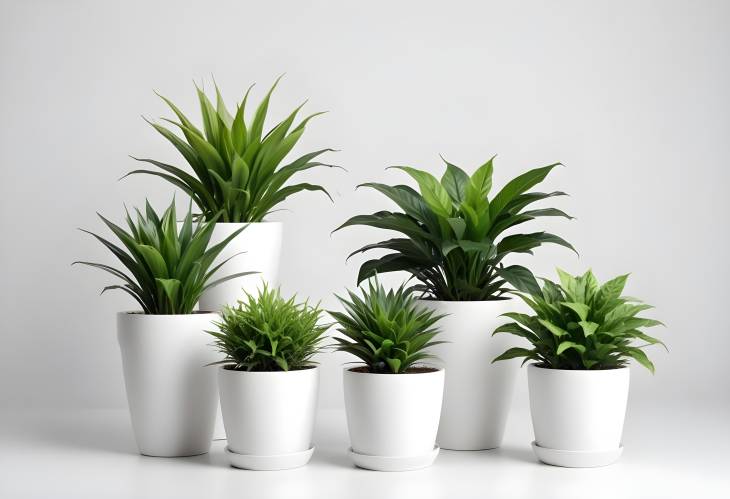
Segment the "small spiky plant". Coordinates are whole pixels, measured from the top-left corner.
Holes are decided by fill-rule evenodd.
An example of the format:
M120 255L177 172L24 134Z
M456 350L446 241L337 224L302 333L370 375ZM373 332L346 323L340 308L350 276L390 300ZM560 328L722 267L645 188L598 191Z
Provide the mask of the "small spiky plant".
M349 299L336 296L344 308L344 312L333 311L329 312L339 324L339 331L345 337L336 337L337 350L347 352L361 359L372 373L403 373L419 362L433 357L426 349L444 342L432 340L439 334L436 324L443 316L418 305L417 300L402 285L396 290L386 291L376 278L369 282L367 289L362 289L363 298L348 290Z
M530 272L517 264L505 268L504 262L514 253L528 253L547 242L574 249L569 243L554 234L542 232L504 234L511 228L539 217L552 216L572 218L557 208L526 209L531 203L566 194L558 191L547 193L529 191L543 180L559 163L527 171L510 181L492 199L488 197L492 187L493 158L481 166L470 176L454 164L446 162L446 170L440 181L428 172L405 166L393 167L404 171L417 182L420 192L408 186L367 183L362 185L379 191L398 205L402 212L379 211L371 215L355 215L335 230L354 225L362 225L399 232L404 236L366 245L350 255L375 249L389 250L384 256L364 262L359 269L358 283L378 273L401 271L409 272L419 283L411 288L427 298L448 301L507 300L506 277Z
M316 365L311 358L320 350L324 335L329 325L321 324L322 310L317 306L312 306L307 302L297 303L294 296L287 300L282 297L279 289L271 289L265 284L257 295L247 293L247 299L240 301L236 307L226 306L222 312L222 319L217 325L221 332L212 331L208 333L216 338L215 346L225 355L225 359L217 363L234 370L253 371L286 371L303 369Z
M260 222L280 203L291 195L304 190L324 192L331 199L329 193L321 186L308 183L286 184L294 174L319 166L335 166L313 160L323 153L334 150L324 149L305 154L284 166L279 166L301 137L309 120L322 113L309 115L294 126L294 122L303 104L265 134L263 132L271 95L279 81L279 77L256 109L251 122L247 123L245 117L246 105L252 86L248 89L234 115L229 114L216 84L216 103L215 107L202 89L196 87L202 115L203 131L196 127L171 100L160 96L176 115L179 121L163 119L179 129L182 137L165 127L150 121L150 125L177 149L193 171L194 176L178 167L151 159L132 158L152 165L160 170L138 169L127 174L149 174L163 178L187 193L199 208L203 217L209 221L220 212L220 222Z
M103 270L122 280L124 284L106 286L101 292L114 289L122 290L133 297L142 308L145 314L191 314L203 291L224 282L256 272L243 272L225 276L211 282L212 275L225 264L230 258L212 267L214 261L231 239L240 233L245 227L237 230L223 241L209 248L209 243L217 216L206 222L194 222L190 208L178 230L174 199L161 218L147 202L144 214L136 209L136 222L126 213L128 231L99 215L102 220L122 243L123 248L92 232L82 229L103 244L126 267L126 272L105 264L83 261L73 262Z
M653 373L654 366L642 349L647 346L657 344L665 345L661 341L642 332L641 328L662 325L660 321L636 316L642 311L653 308L637 299L621 295L629 275L619 276L600 285L590 270L581 276L572 276L559 269L560 285L545 279L542 289L534 280L523 279L512 283L519 291L519 296L536 314L507 313L503 315L515 321L498 327L493 334L508 333L525 338L532 344L532 348L512 347L493 361L524 357L523 363L532 360L542 367L557 369L580 370L614 369L626 366L629 359L633 358Z

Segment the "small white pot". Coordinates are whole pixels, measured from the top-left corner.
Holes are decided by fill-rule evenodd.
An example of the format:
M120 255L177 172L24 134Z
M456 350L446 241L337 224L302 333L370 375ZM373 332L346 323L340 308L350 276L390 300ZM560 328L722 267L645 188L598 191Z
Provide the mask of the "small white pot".
M125 385L134 434L140 453L151 456L170 457L195 455L208 452L213 432L218 398L216 387L216 368L207 366L219 357L210 345L212 337L204 331L214 330L213 321L218 320L218 315L211 313L197 313L185 315L147 315L140 313L120 312L117 316L117 332L122 358Z
M435 339L447 342L433 348L431 352L439 358L434 362L443 365L447 372L442 412L437 441L442 448L453 450L482 450L500 447L513 396L516 376L519 369L519 361L513 360L492 363L493 359L515 344L515 340L508 334L491 335L495 328L505 322L499 315L512 309L513 300L487 301L451 301L419 300L420 304L439 314L447 314L437 325L442 333Z
M435 445L443 394L444 380L444 369L429 372L394 374L373 374L344 368L344 394L348 428L351 444L351 455L358 466L381 470L397 471L420 468L431 465L439 450Z
M228 440L229 457L234 466L252 469L284 469L304 465L312 455L312 438L318 395L319 367L288 371L258 372L237 371L219 367L218 378L223 419Z
M629 389L629 368L602 370L564 370L543 368L532 364L528 366L528 378L530 405L535 438L533 448L540 459L549 464L573 467L589 467L610 464L620 457L622 449L621 442Z
M213 266L238 253L210 279L213 280L239 272L257 272L259 273L230 280L205 291L199 301L199 310L219 311L226 305L234 306L239 299L245 299L245 292L255 294L263 281L274 287L278 285L278 275L282 241L282 224L277 222L246 223L217 223L212 234L209 246L219 243L243 226L247 227L227 245L215 261Z

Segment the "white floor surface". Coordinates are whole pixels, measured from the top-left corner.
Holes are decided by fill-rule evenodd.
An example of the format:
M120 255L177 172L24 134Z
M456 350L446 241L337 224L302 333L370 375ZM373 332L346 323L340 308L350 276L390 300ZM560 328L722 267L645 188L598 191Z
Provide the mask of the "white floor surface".
M539 464L530 449L531 427L527 412L512 414L502 449L482 452L442 451L432 468L404 473L380 473L354 468L347 456L348 441L344 415L341 411L321 411L317 425L314 458L305 468L277 472L252 472L228 467L221 440L214 443L210 454L188 458L149 458L137 454L127 413L123 411L94 411L47 414L8 411L0 416L0 499L27 498L252 498L404 499L517 497L554 498L695 498L730 497L730 411L703 409L701 415L686 408L678 409L655 408L650 411L630 411L624 435L625 452L618 463L601 469L565 469Z

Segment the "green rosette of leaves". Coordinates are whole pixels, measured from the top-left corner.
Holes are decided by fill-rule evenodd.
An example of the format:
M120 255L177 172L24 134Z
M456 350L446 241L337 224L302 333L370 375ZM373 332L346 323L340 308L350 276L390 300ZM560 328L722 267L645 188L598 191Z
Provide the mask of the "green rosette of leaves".
M542 367L554 369L584 370L612 369L625 367L628 361L633 358L653 373L655 367L643 350L647 346L664 343L641 330L663 324L659 321L638 316L642 312L653 307L637 299L621 295L629 275L621 275L600 285L591 270L580 276L572 276L558 268L560 285L544 278L542 289L535 280L522 279L513 283L523 301L534 311L534 316L513 312L502 314L514 321L498 327L493 334L506 333L522 337L532 344L532 348L513 347L493 360L496 361L524 357L523 363L532 360Z
M525 267L504 265L504 260L514 253L530 253L542 244L551 243L574 249L569 243L560 237L544 231L506 234L508 230L543 216L572 218L557 208L526 209L535 202L566 194L558 191L548 193L532 191L559 163L531 170L513 179L491 198L493 166L493 157L477 169L471 177L456 165L446 162L446 170L440 181L428 172L405 166L393 166L409 174L418 184L418 191L406 185L388 185L380 183L366 183L361 185L377 190L395 203L403 211L379 211L370 215L359 215L351 218L335 230L355 225L362 225L398 232L401 236L366 245L351 254L376 250L389 251L384 256L364 262L359 269L358 283L376 274L398 271L408 272L419 282L410 289L430 299L453 301L499 300L507 298L506 276L514 279L531 274Z
M222 319L217 325L220 330L208 332L215 338L214 345L225 355L225 359L217 363L234 370L251 371L286 371L304 369L316 365L311 358L322 349L321 344L330 325L321 323L323 311L317 306L312 306L307 302L297 303L295 297L287 299L283 298L279 289L272 289L265 284L257 294L247 293L247 298L238 302L236 306L226 306L221 313Z
M144 314L191 314L203 291L234 278L256 273L252 272L241 272L211 280L216 271L235 255L213 266L215 260L231 239L238 235L245 227L238 229L221 242L209 247L210 238L219 215L206 222L194 222L190 208L178 228L174 199L162 216L158 215L147 201L144 214L136 208L136 221L126 212L128 231L100 215L102 220L123 245L119 246L92 232L82 229L103 244L122 264L124 270L104 264L84 261L73 262L107 271L124 283L106 286L102 291L120 290L132 296L142 308Z
M330 315L337 321L342 337L334 337L337 342L336 350L352 354L363 362L371 373L385 373L396 374L403 373L416 364L433 357L428 351L428 348L444 342L433 340L439 333L436 322L443 317L419 305L415 297L407 291L403 285L396 290L386 291L376 278L368 282L368 288L362 288L362 297L348 290L348 298L337 296L345 311L329 311Z
M193 174L175 166L151 159L132 158L152 165L157 169L137 169L127 174L146 174L161 177L188 194L200 210L202 217L209 220L220 213L220 222L242 223L262 221L275 207L289 196L302 191L321 191L331 198L328 192L322 186L309 183L286 184L296 173L320 166L334 166L315 160L322 154L333 149L323 149L305 154L282 166L283 161L301 138L309 121L323 112L311 114L295 125L295 120L304 103L290 113L288 117L263 133L271 96L279 80L278 78L256 109L250 122L246 121L245 114L251 85L233 114L228 111L216 84L215 106L203 91L196 86L203 126L201 131L170 99L160 96L179 120L163 119L180 131L181 136L160 124L149 122L151 126L173 145L188 164Z

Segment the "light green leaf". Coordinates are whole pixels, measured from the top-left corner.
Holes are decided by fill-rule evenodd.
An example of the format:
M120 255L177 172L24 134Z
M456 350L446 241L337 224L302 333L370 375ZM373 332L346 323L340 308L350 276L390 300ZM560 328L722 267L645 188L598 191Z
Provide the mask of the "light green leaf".
M568 335L567 331L554 324L547 320L541 318L537 320L554 335L559 337L563 336Z
M431 173L404 166L394 166L391 168L399 169L409 174L418 184L422 195L425 201L434 213L442 217L447 218L451 216L453 210L451 198L446 190Z
M580 325L586 338L590 336L595 333L595 332L599 326L597 323L583 320L577 323Z
M573 349L577 351L582 354L585 353L586 349L585 346L576 343L571 341L562 341L558 346L555 354L560 355L569 349Z
M575 312L579 317L581 321L586 321L590 311L590 307L584 303L570 302L560 302L560 306L561 305Z

